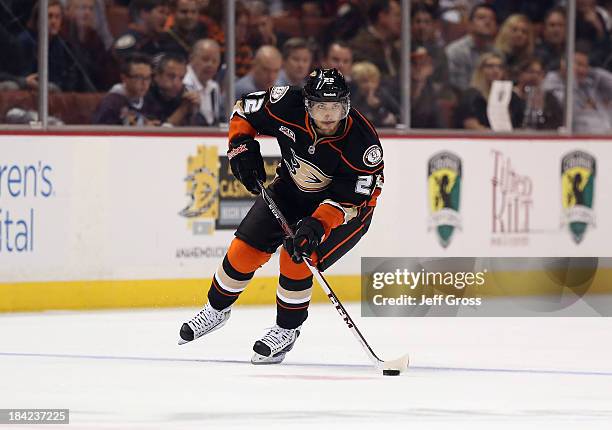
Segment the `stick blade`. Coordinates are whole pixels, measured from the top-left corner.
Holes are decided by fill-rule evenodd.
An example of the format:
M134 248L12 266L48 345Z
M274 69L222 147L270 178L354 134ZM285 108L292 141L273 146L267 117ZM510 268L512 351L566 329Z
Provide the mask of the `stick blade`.
M387 360L383 362L381 366L383 370L396 370L401 373L406 371L408 367L409 363L409 355L407 354L395 360Z

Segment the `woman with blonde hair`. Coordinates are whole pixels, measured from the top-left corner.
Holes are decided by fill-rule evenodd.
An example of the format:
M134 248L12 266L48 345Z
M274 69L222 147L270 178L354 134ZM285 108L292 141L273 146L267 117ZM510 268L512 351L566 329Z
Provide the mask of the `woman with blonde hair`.
M494 81L505 80L506 72L503 58L500 54L493 52L489 52L480 56L472 78L470 87L463 94L456 112L457 120L457 127L461 128L477 130L490 129L490 125L487 113L487 106L491 87ZM511 121L514 128L519 127L522 123L523 110L522 105L517 96L513 92L509 106Z
M516 80L517 74L517 70L522 67L523 63L530 59L533 55L535 44L535 39L533 25L527 16L520 14L513 14L504 21L495 40L495 47L497 51L503 55L509 72L509 76L512 80Z
M355 63L352 68L352 77L357 86L358 90L351 100L352 105L377 127L393 127L398 123L400 110L399 104L395 101L393 97L381 84L381 73L377 66L373 63L364 61Z

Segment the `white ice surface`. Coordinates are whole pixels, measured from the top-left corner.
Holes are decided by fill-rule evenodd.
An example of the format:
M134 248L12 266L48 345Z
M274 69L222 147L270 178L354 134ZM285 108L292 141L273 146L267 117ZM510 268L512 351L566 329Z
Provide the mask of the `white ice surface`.
M16 429L207 429L227 428L244 429L458 429L612 429L612 318L359 318L359 305L347 306L368 340L381 359L394 359L409 351L412 363L405 375L390 378L376 373L359 346L330 304L312 306L309 318L296 345L283 364L275 366L252 366L249 361L252 343L274 320L274 307L236 307L225 328L190 344L177 346L179 324L194 315L195 309L97 312L56 312L0 315L0 408L70 408L69 426L10 426Z

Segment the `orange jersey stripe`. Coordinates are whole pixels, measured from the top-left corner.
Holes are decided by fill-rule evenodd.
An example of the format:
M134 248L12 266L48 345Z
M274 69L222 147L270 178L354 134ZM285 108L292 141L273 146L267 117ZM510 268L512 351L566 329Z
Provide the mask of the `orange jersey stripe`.
M248 121L238 115L234 115L230 120L229 135L229 139L230 141L237 136L242 135L247 135L253 137L257 136L257 132Z
M277 116L272 113L267 105L266 104L265 109L269 115L277 120L282 123L296 127L306 132L308 132L309 131L305 128L301 126L284 120Z
M325 237L329 236L331 230L344 223L344 212L338 208L326 203L321 203L318 207L314 212L312 216L321 222L324 228L325 232Z

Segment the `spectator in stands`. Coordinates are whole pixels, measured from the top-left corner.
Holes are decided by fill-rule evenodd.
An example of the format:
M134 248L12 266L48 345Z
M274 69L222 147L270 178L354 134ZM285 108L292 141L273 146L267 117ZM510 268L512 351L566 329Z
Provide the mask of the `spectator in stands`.
M256 49L263 45L281 46L288 38L285 34L281 40L275 31L273 21L266 3L259 0L250 1L245 4L248 11L249 21L248 25L249 41L252 48Z
M64 13L63 8L59 0L49 0L48 5L49 58L49 81L51 90L59 91L78 91L84 88L84 79L75 62L75 56L67 42L60 35ZM27 88L38 89L38 52L38 34L37 30L39 9L39 4L36 4L29 22L28 28L18 35L18 40L23 56L26 61L23 65L20 75L25 77Z
M220 64L221 58L220 48L217 42L211 39L203 39L198 41L194 44L190 58L190 62L187 68L187 72L183 81L185 88L189 91L194 91L198 93L200 98L199 107L199 114L200 118L197 121L199 125L213 126L218 125L222 113L221 106L220 88L218 83L213 79L218 70Z
M400 109L398 104L394 99L385 89L380 86L381 80L381 74L377 67L373 63L367 62L354 63L352 70L353 77L358 87L358 93L355 97L351 97L353 106L357 109L373 123L376 127L393 127L398 123L399 119Z
M558 4L567 1L565 0L487 0L484 2L491 4L495 9L498 22L504 22L511 14L520 14L528 16L532 22L542 23L547 11Z
M515 93L523 103L524 107L523 111L524 115L521 127L525 129L544 129L555 130L563 125L563 107L551 91L544 91L542 84L545 74L542 61L533 57L520 65L517 76L518 81L514 89Z
M576 47L574 64L575 76L575 85L573 90L574 104L573 126L575 131L586 133L610 132L612 128L612 73L600 68L592 67L589 62L589 45L578 41ZM548 91L552 91L561 104L564 100L567 68L565 59L561 59L561 70L549 72L544 79L543 88Z
M401 10L398 0L374 0L367 13L371 24L361 30L350 43L353 50L355 61L369 61L376 65L384 79L397 78L399 74L400 62L399 39L401 35Z
M107 90L113 83L112 77L114 76L115 65L112 56L108 53L102 40L95 29L95 0L68 0L66 10L66 20L61 33L64 39L68 41L76 59L77 65L84 76L85 90L94 92Z
M490 90L493 82L499 80L503 80L505 76L504 61L501 55L493 52L489 52L482 55L478 61L472 78L471 85L464 93L457 109L457 127L474 130L485 130L491 128L487 112L487 108ZM523 115L522 105L517 95L513 93L511 99L509 109L510 117L513 127L517 128L522 125Z
M114 38L110 30L108 20L106 14L107 4L107 0L95 0L94 13L94 27L99 36L103 41L106 50L111 50L114 40Z
M303 19L318 19L322 17L323 13L321 8L321 4L316 1L302 1L300 5L300 17Z
M183 83L187 70L186 58L174 53L163 53L153 59L153 81L151 87L145 97L145 103L150 105L153 116L160 121L162 126L177 126L198 125L198 119L200 95L197 91L186 89Z
M497 32L497 27L495 11L489 4L478 4L471 9L469 17L469 33L465 36L449 44L446 49L446 54L448 59L450 83L457 89L461 91L466 90L469 85L477 63L481 55L493 49L493 42Z
M495 49L504 56L507 73L509 79L516 81L519 69L523 67L524 63L530 59L533 55L535 45L533 27L531 22L527 16L519 14L515 14L508 17L501 27L495 41Z
M252 92L259 91L264 91L273 86L278 76L282 66L282 56L276 47L268 45L264 45L258 49L255 55L251 71L236 82L235 89L235 98L237 99Z
M411 83L410 87L411 93L411 99L410 108L411 120L410 124L411 128L441 128L440 110L437 104L437 94L433 84L434 67L432 58L429 54L425 47L421 47L412 52L411 57Z
M544 19L541 39L535 49L535 56L541 60L544 67L545 71L555 70L559 69L561 57L565 54L566 44L566 13L564 8L557 7L548 11Z
M136 126L159 125L159 121L153 119L144 98L150 86L152 77L151 62L147 56L138 53L134 53L127 56L125 60L121 65L121 83L114 85L109 92L102 100L95 113L93 119L93 124Z
M411 49L414 51L421 47L425 48L427 54L431 59L433 67L433 72L431 76L431 82L436 85L438 91L443 87L447 85L449 81L448 70L448 62L445 51L440 45L436 37L436 29L435 24L436 18L431 8L417 2L417 4L411 8Z
M236 54L235 59L236 77L240 78L246 75L252 67L253 62L254 52L249 39L249 27L250 17L248 9L237 5L235 22L236 20Z
M329 45L334 38L338 40L348 41L354 37L360 29L364 28L368 25L367 20L368 0L349 0L340 6L334 19L324 32L321 39L324 46Z
M193 46L196 41L208 37L208 30L205 24L199 20L199 12L198 5L196 0L177 0L174 9L174 25L162 35L160 43L164 52L175 52L187 58L190 54Z
M283 66L274 85L281 86L289 85L296 86L302 86L305 79L310 72L313 58L313 53L307 41L301 38L291 38L285 42L282 49L283 62Z
M20 47L15 36L8 31L4 24L0 23L0 52L10 61L0 61L0 91L7 91L27 88L26 81L24 77L19 76L23 67L22 65L24 61Z
M115 42L113 48L115 53L120 59L127 54L134 52L139 52L144 53L150 56L154 56L164 50L160 40L164 32L164 26L169 13L169 9L167 4L167 0L133 0L130 4L130 14L133 21L129 26L128 31L119 37Z
M340 40L332 42L327 48L323 59L322 60L322 67L327 68L335 68L343 74L351 92L351 97L355 97L357 94L358 88L352 77L353 55L352 49L347 43Z
M576 40L580 40L584 43L588 42L590 45L589 56L591 65L602 66L606 58L609 55L612 42L610 35L611 27L610 17L604 9L598 6L596 0L576 0Z

